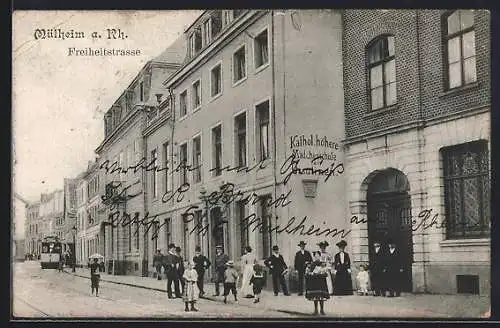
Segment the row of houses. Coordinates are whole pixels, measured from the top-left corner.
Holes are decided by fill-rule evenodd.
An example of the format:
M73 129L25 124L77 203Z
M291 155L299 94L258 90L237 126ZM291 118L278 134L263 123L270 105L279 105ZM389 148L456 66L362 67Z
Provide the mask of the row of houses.
M354 270L371 259L371 242L394 240L406 261L405 291L419 292L489 294L490 274L490 15L484 10L206 10L161 55L147 63L104 115L105 138L96 150L97 158L74 182L76 198L76 254L78 263L85 265L87 256L96 251L104 255L108 273L153 276L153 253L158 249L165 251L169 243L180 245L185 258L193 257L195 245L213 260L215 246L220 244L231 258L238 261L245 246L251 246L259 259L269 256L272 245L278 245L288 264L292 265L298 241L305 240L312 251L325 239L332 246L341 239L346 239ZM289 278L293 287L295 278L292 273Z

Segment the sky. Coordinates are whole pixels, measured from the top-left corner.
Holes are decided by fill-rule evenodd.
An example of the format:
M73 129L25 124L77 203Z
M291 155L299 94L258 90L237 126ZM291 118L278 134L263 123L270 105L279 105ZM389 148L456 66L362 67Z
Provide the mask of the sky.
M95 159L94 152L104 137L103 115L131 82L147 61L157 56L179 37L201 12L193 10L179 11L14 11L12 20L12 77L12 111L13 191L29 202L40 200L40 194L63 188L64 178L74 178L86 169L88 162ZM140 49L140 56L92 56L67 56L71 47L82 49L88 47L99 48ZM85 38L49 39L34 38L36 29L56 29L84 32ZM16 223L16 235L23 234L25 218L22 211L15 210L12 215ZM128 37L124 39L107 40L107 29L119 29ZM101 38L92 39L93 32L100 34Z
M102 140L104 135L103 114L120 95L147 61L157 56L179 37L201 12L184 10L184 11L16 11L13 15L13 52L12 56L13 78L13 190L29 201L37 201L42 192L49 192L63 187L63 179L74 177L86 169L88 161L95 158L94 151ZM96 57L68 56L69 47L82 48L108 48L141 49L141 56L108 56ZM84 39L35 39L35 29L55 29L81 31L86 35ZM106 40L107 28L119 29L127 35L127 39ZM101 39L92 40L92 31L102 35Z

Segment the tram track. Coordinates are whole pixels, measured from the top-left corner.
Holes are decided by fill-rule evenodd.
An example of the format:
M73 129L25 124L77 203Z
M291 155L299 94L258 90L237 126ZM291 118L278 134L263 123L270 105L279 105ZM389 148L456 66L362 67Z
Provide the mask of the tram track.
M35 311L45 317L51 317L51 315L42 310L23 299L18 296L13 297Z

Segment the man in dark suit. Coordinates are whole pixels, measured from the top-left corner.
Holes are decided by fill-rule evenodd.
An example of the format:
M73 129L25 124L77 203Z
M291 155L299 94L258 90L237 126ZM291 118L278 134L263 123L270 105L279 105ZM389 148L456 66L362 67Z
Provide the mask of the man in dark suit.
M265 265L269 268L272 275L273 287L274 291L274 295L277 296L279 291L279 285L281 285L283 292L285 296L290 296L284 277L288 269L283 257L279 252L278 246L274 245L272 248L273 254L268 258L264 261Z
M386 286L389 292L389 297L399 297L401 290L401 278L403 270L402 260L394 242L390 241L388 243L389 248L386 254L385 259L385 266L384 264L385 278Z
M200 292L200 296L203 296L205 294L204 289L204 280L205 270L209 268L211 264L208 258L205 256L201 254L201 248L200 246L196 246L195 251L195 255L193 258L194 267L197 272L198 275L198 279L197 284Z
M301 249L295 254L294 267L298 274L298 296L303 295L304 280L306 267L307 263L312 262L312 257L310 252L305 249L306 244L304 241L300 241L298 245Z
M214 266L215 272L215 292L214 296L219 296L220 294L220 284L224 284L225 280L224 271L225 273L226 268L226 264L229 260L229 256L226 254L224 254L222 245L217 245L216 247L215 268Z
M160 280L161 280L161 269L163 262L163 254L162 254L160 249L159 248L153 258L153 264L156 270L157 274L157 279Z
M181 293L184 292L184 288L185 284L183 277L185 269L184 264L184 260L181 253L181 249L178 245L175 249L175 252L177 256L177 261L176 265L179 288L181 291Z
M171 285L174 284L175 297L180 298L181 296L179 285L179 280L177 268L178 264L178 259L177 255L175 251L176 247L175 244L169 244L168 246L169 250L167 254L163 257L164 259L164 267L167 277L167 288L168 298L172 299L173 298Z
M384 262L384 251L382 250L380 242L376 241L373 244L373 248L372 261L370 264L370 271L372 288L375 296L381 296L385 295L385 290L383 278Z

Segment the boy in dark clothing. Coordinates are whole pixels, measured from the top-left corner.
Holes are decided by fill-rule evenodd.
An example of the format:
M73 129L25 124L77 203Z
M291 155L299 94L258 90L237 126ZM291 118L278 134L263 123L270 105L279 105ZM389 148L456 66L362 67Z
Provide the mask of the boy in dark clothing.
M264 278L263 272L263 268L260 264L255 264L253 267L254 271L253 275L250 281L250 282L253 286L253 292L255 296L254 303L256 303L260 302L260 295L263 287L265 283Z
M237 301L237 292L236 287L238 280L239 276L237 272L233 267L234 266L234 262L229 260L226 264L227 268L224 273L224 303L227 303L227 297L231 291L234 297L235 301Z
M98 297L99 285L100 275L98 270L99 270L98 258L94 258L94 262L90 264L91 278L91 286L92 294L94 294L94 288L96 292L96 297Z

